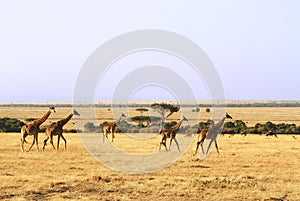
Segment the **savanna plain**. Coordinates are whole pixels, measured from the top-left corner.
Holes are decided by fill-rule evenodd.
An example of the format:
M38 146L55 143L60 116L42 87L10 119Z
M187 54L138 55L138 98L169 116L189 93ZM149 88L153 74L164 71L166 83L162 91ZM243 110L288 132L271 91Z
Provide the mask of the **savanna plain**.
M41 150L46 135L42 131L39 135L39 141L40 153L36 149L35 145L30 152L20 153L20 133L0 133L0 200L266 200L300 200L300 135L279 134L277 138L254 134L243 136L237 134L232 137L221 135L218 142L220 154L214 149L209 156L202 160L193 155L196 146L196 135L189 136L195 138L193 143L184 155L168 167L155 172L135 175L127 174L109 169L94 159L84 147L76 133L63 133L68 143L65 151L62 140L59 151L53 149L49 143L45 150ZM248 126L252 126L256 123L264 123L268 121L275 123L296 123L299 127L300 115L300 107L230 107L225 110L235 119L240 119L246 122ZM0 117L17 118L21 120L29 118L42 116L48 108L34 107L0 107ZM143 146L139 146L140 141L131 141L125 133L116 133L115 146L124 147L126 151L136 153L143 152ZM57 112L52 114L43 126L51 125L49 123L65 117L73 110L70 108L57 108ZM107 108L100 108L96 111L99 116L99 123L105 120L109 121L113 118ZM149 150L158 151L160 137L159 135L150 140ZM202 108L198 117L205 122L209 117ZM25 138L29 143L25 144L26 151L33 140L32 135ZM64 127L68 129L75 127L72 120ZM171 118L177 122L180 118L179 114L174 114ZM171 152L177 152L175 144ZM54 136L54 146L58 138ZM131 114L135 112L134 107ZM177 139L180 145L180 138Z

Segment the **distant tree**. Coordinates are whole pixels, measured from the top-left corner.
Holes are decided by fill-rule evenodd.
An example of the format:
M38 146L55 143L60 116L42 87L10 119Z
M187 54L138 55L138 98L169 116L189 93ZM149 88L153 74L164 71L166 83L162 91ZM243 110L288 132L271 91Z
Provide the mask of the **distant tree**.
M105 122L102 122L99 126L101 130L102 130L104 126L108 125L110 123L107 121L103 121Z
M26 117L25 122L31 122L37 119L35 118L27 118Z
M235 126L233 122L225 122L223 126L222 133L225 134L235 134Z
M235 124L232 122L225 122L223 126L223 128L235 128Z
M144 108L137 108L136 111L138 111L142 114L140 115L143 116L143 113L149 111L148 109Z
M200 112L200 109L198 107L196 109L192 109L192 112L198 112L196 113Z
M285 133L288 134L294 134L298 133L298 129L296 125L294 124L286 124L286 128Z
M179 111L180 107L178 106L174 106L173 104L163 103L153 103L155 104L151 104L151 108L155 111L159 113L161 117L161 125L160 130L162 130L164 128L165 120L169 117L174 113Z
M273 123L269 121L267 122L263 125L263 132L266 133L269 131L276 132L276 124Z
M177 124L177 122L176 121L172 121L170 122L166 122L164 126L164 129L168 129Z
M203 129L207 129L212 125L214 125L214 121L212 120L208 120L205 122L199 122L199 130L201 131Z
M149 125L151 122L152 121L156 122L162 120L158 117L151 116L134 116L136 117L132 117L131 120L137 123L139 127L145 127L149 126Z
M234 124L234 129L235 133L239 133L247 131L247 127L246 123L241 120L235 120L233 124Z

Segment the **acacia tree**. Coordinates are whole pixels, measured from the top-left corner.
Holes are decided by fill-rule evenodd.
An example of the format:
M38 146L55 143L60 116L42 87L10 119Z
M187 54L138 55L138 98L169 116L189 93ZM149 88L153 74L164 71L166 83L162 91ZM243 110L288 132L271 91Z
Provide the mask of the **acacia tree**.
M179 106L175 106L171 104L165 103L153 103L155 104L151 104L151 107L154 111L159 113L161 117L161 120L160 131L164 128L165 120L169 117L174 113L179 111L180 107Z
M141 116L143 116L143 113L149 111L148 109L144 108L138 108L135 110L141 112Z
M152 122L157 122L161 119L159 117L149 116L134 116L136 117L132 117L131 120L137 123L139 127L145 127L149 126Z

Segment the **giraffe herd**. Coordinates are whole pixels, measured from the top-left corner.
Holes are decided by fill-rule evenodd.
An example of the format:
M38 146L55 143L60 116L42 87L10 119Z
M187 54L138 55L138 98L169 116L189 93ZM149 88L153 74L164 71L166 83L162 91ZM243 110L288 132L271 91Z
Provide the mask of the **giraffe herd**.
M37 151L39 151L38 140L38 134L41 125L47 120L51 113L51 111L56 112L55 107L51 106L49 109L42 117L31 122L21 128L21 152L24 152L24 143L27 143L26 138L29 134L33 136L33 141L27 152L29 152L36 143ZM63 119L52 124L46 128L46 138L43 145L43 151L44 151L48 141L50 138L50 143L55 150L53 142L53 137L57 135L57 151L59 148L60 138L64 139L65 145L65 150L67 147L67 142L63 134L63 126L69 122L73 115L81 116L77 111L73 110L73 112ZM204 154L203 143L205 139L212 139L209 146L214 142L218 153L219 151L216 140L216 136L221 130L223 124L226 118L232 119L232 118L227 112L224 117L216 124L212 126L208 129L203 129L198 135L197 146L194 155L196 154L200 145ZM159 144L159 150L161 150L161 146L162 144L167 152L171 150L172 141L174 140L177 146L178 151L180 152L179 144L176 138L176 135L180 128L183 122L188 120L184 115L181 120L173 126L167 129L162 129L159 134L161 135L161 140ZM108 139L108 135L111 134L112 136L111 143L113 143L115 137L114 133L118 123L127 116L122 113L120 117L117 121L113 121L109 123L103 127L103 140ZM170 141L169 149L168 150L166 143L168 138Z
M43 151L44 151L48 141L50 138L50 143L54 149L59 149L60 137L64 140L65 145L64 148L66 149L67 142L63 134L63 126L68 123L71 118L75 115L81 116L77 111L73 110L74 111L65 118L53 123L46 128L46 138L43 145ZM21 128L21 152L24 152L24 143L27 143L26 138L29 135L33 135L33 141L27 152L29 152L36 143L37 151L39 151L38 142L38 133L41 125L47 120L51 113L51 111L56 112L54 107L49 107L49 109L42 117L31 122ZM208 129L204 129L199 132L198 136L196 149L194 155L196 155L198 150L199 146L201 146L202 152L204 154L203 144L206 139L210 139L208 150L213 142L214 142L218 154L219 152L216 139L217 138L217 134L221 133L221 130L224 123L225 119L233 119L227 112L224 117L220 121L214 125L210 126ZM175 141L178 150L180 153L180 147L178 142L176 138L176 135L180 128L183 122L188 120L184 115L181 120L173 126L167 129L162 129L159 134L161 135L161 140L159 144L159 152L161 149L161 145L163 145L166 151L170 151L171 147L172 141ZM111 134L112 136L111 143L113 143L115 137L114 133L118 123L127 116L122 113L119 119L116 121L109 122L107 125L103 126L103 140L108 139L108 135ZM54 146L53 141L53 136L57 136L57 147ZM168 138L170 139L169 150L167 147L166 143Z

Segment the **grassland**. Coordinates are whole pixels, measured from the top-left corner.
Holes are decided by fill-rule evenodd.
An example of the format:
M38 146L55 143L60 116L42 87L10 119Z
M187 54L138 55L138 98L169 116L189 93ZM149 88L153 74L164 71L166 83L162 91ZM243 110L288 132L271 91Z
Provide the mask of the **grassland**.
M249 135L245 137L237 135L231 138L227 136L221 136L219 142L220 154L218 155L215 150L204 160L197 160L197 157L192 155L196 146L194 142L190 149L185 155L170 166L157 172L139 175L130 175L118 172L105 167L94 159L86 150L76 134L66 133L65 136L68 142L68 149L56 151L48 145L45 151L37 152L35 146L31 152L25 153L20 153L20 133L0 133L0 200L128 200L300 200L300 174L299 170L300 164L300 135L295 139L290 135L280 135L276 138L256 135ZM242 119L251 126L258 122L271 121L275 123L297 123L300 119L300 108L263 108L227 108L228 112L236 119ZM46 108L9 108L1 107L0 112L0 117L10 117L22 119L42 116ZM140 153L142 145L127 142L129 138L124 134L116 134L116 145L134 153ZM71 108L59 108L56 114L52 114L50 119L44 125L49 125L51 121L67 116ZM107 108L100 108L96 110L100 121L109 120L111 117ZM158 145L159 138L157 137L150 146L150 150L155 150ZM200 113L200 118L204 120L209 116L204 112ZM40 147L45 134L40 134ZM74 127L71 121L66 128ZM172 119L176 119L180 116L176 114ZM33 137L28 137L30 143ZM132 110L132 115L136 111ZM176 151L176 147L172 151Z

